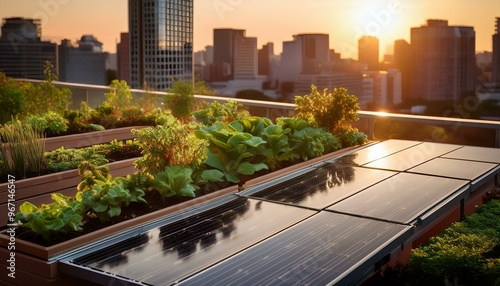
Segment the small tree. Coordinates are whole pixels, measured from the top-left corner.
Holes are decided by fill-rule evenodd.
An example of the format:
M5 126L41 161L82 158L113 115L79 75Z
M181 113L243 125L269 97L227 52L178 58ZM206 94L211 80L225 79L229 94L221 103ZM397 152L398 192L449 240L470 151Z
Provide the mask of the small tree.
M172 115L181 121L186 122L191 114L192 108L194 101L194 92L192 82L185 82L181 80L177 80L173 82L173 87L166 91L172 94L165 96L164 102L167 109L171 111Z
M116 115L120 115L124 110L131 106L132 98L132 94L128 85L126 81L122 80L113 80L109 86L111 90L105 94L107 100L104 103L105 106L111 106L115 107L115 111Z

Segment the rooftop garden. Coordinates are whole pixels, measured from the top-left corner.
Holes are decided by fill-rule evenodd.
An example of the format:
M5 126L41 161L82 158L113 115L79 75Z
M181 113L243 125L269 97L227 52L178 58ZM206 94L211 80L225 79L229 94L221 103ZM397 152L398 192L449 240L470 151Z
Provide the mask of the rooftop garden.
M357 120L358 105L356 97L348 94L346 89L318 91L313 85L310 94L296 97L296 116L275 119L253 116L235 101L204 103L194 102L192 83L177 81L163 101L166 108L161 109L152 104L158 100L146 94L139 102L132 102L129 88L124 81L114 81L111 85L112 91L106 94L107 101L94 110L83 104L79 110L67 110L67 91L52 87L50 79L38 86L17 82L2 75L0 83L1 98L11 98L11 106L18 106L11 118L3 118L1 129L0 169L2 176L15 175L17 180L49 171L77 168L81 179L74 196L52 193L52 203L38 205L28 202L22 204L15 220L23 231L17 236L45 245L50 245L117 222L216 191L229 186L241 186L250 178L267 173L347 147L366 143L366 136L350 125ZM45 136L63 134L69 130L93 130L118 126L126 121L134 125L151 125L131 131L137 138L125 145L141 154L134 164L138 172L124 176L112 176L104 164L111 159L107 155L124 147L122 143L116 141L108 144L73 150L60 149L44 153L43 142ZM61 104L51 105L44 101L38 104L46 108L33 109L26 104L34 97L50 101L54 98L36 96L26 90L41 88L52 90Z

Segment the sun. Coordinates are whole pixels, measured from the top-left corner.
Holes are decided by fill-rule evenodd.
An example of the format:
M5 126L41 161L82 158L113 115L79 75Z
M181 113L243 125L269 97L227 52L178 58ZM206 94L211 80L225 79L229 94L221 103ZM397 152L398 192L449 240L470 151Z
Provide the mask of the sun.
M357 0L355 3L355 9L352 10L352 22L358 34L374 36L379 38L394 35L401 25L402 4L398 1L374 0Z

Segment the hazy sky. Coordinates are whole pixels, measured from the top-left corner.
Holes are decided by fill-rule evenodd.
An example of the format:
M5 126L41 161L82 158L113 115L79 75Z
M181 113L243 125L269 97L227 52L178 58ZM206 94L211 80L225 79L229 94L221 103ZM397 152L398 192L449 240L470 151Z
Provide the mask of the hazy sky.
M213 28L228 28L245 29L247 36L257 37L259 47L268 42L274 42L276 54L281 51L282 41L291 41L293 35L301 33L330 33L330 47L341 53L343 58L357 58L357 41L362 34L371 34L379 37L381 54L388 52L392 53L392 43L397 39L405 39L410 42L410 28L424 25L427 19L447 19L450 25L474 26L476 33L476 51L491 51L496 16L500 18L500 2L495 0L301 0L195 0L194 41L195 52L213 43ZM53 41L59 44L61 39L67 38L75 41L85 34L93 34L103 43L106 51L115 52L120 33L128 31L127 16L127 0L0 0L0 18L17 16L42 19L42 37Z

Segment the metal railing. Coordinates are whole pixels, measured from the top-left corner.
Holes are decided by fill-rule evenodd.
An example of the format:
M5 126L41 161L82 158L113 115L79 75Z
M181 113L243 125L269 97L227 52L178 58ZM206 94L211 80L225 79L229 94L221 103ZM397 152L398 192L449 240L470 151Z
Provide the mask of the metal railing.
M377 123L382 122L404 122L426 126L442 126L447 128L452 131L463 129L473 130L477 129L489 134L486 141L476 145L500 148L500 121L470 119L402 114L368 111L358 111L360 122L355 124L358 129L366 134L370 140L382 140L387 138L381 137L377 128L387 128L387 125L378 127ZM265 101L261 101L217 96L195 95L196 100L209 102L218 101L222 103L231 100L237 101L247 107L252 115L263 116L273 119L283 116L293 116L295 113L295 104ZM85 101L89 106L94 107L98 106L106 99L104 94L112 88L105 86L72 83L53 81L54 86L68 88L73 92L72 108L78 108L80 101ZM131 89L134 98L137 99L146 92L160 96L168 96L167 92L149 91L135 89ZM41 80L22 79L18 79L22 81L27 81L40 84ZM428 140L440 141L442 139L436 138L425 138ZM454 142L458 143L470 145L469 142ZM417 139L425 141L422 137ZM408 139L406 138L397 138L400 139Z

